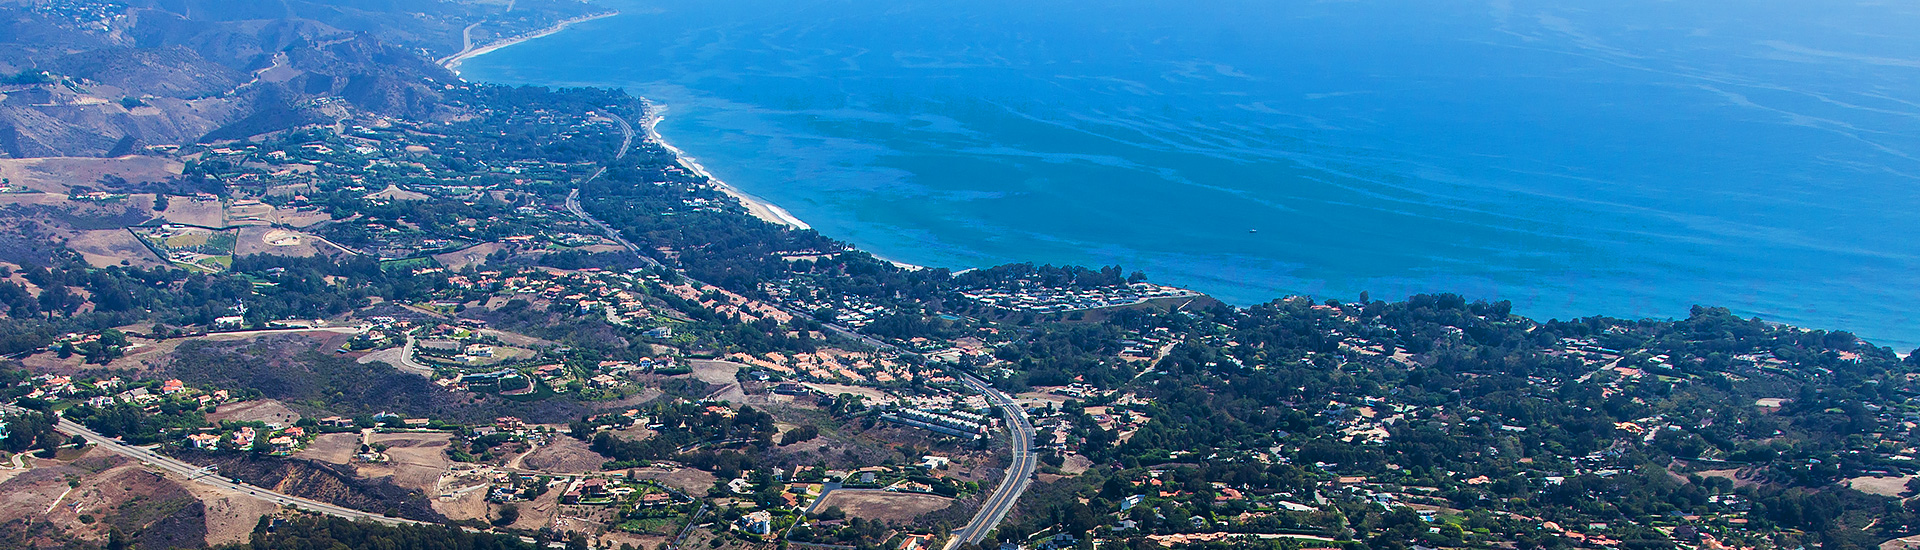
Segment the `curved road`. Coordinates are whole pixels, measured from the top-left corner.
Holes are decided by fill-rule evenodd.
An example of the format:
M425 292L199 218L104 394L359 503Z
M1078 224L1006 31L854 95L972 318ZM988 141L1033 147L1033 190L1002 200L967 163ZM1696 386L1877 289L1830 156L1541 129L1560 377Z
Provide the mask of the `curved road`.
M958 377L969 387L987 396L996 408L1000 409L1007 420L1012 450L1012 462L1008 467L1006 476L969 523L957 530L944 547L949 550L963 543L977 543L1011 512L1018 499L1032 481L1037 464L1037 457L1032 448L1035 432L1023 409L1008 396L975 377L964 373L958 373Z
M955 531L955 536L947 542L945 550L949 550L961 543L976 543L1004 519L1031 482L1037 465L1037 456L1031 448L1035 433L1023 409L1013 402L1011 398L975 377L964 373L956 373L968 387L986 396L1007 419L1012 445L1012 460L1006 476L969 523ZM576 186L567 197L565 207L569 212L593 225L651 266L660 266L657 261L643 253L639 247L624 238L621 233L587 213L578 201L580 186ZM831 323L823 323L828 330L876 348L911 355L918 355L882 341ZM635 133L631 125L617 114L605 113L621 127L624 137L620 151L613 160L623 158L630 146ZM810 313L790 309L783 304L774 304L790 314L810 318ZM581 182L582 186L602 175L608 169L604 166ZM688 277L688 281L702 286L706 284Z

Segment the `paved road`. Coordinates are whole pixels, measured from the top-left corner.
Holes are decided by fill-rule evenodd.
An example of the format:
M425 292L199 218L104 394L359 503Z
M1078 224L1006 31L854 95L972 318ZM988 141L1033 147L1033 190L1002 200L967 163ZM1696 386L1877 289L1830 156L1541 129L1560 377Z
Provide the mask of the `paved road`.
M642 252L638 246L628 241L617 231L587 213L578 202L579 188L601 176L608 168L603 166L571 190L565 202L566 209L571 213L597 227L608 237L618 242L650 266L659 266L657 262ZM622 159L631 147L631 143L637 133L624 118L612 113L605 114L619 125L623 133L623 141L619 151L614 158L615 161Z
M1008 467L1006 476L969 523L957 530L944 548L951 549L963 543L977 543L1011 512L1018 499L1031 483L1037 463L1037 457L1032 448L1035 432L1022 407L1013 402L1011 398L972 375L961 373L959 377L967 386L985 395L1006 417L1011 438L1012 462Z
M98 448L134 459L149 467L180 476L185 479L218 488L251 495L276 504L353 520L368 520L392 525L407 524L428 524L411 520L395 518L277 492L236 482L212 473L208 469L169 457L144 448L126 445L101 435L74 422L61 418L55 426L59 431L71 435L79 435ZM9 412L25 412L20 408L0 404L0 409Z
M398 359L399 367L431 379L435 371L433 367L419 363L414 358L417 340L410 332L407 336Z
M1023 410L1007 396L971 375L959 373L963 381L970 387L986 396L1006 416L1012 438L1013 460L1007 475L971 521L956 532L956 536L947 543L948 550L962 542L976 543L1003 520L1030 483L1037 464L1037 457L1032 450L1034 431ZM569 212L593 225L651 266L660 266L658 262L642 252L638 246L626 240L619 232L587 213L578 203L579 186L570 192L565 205ZM885 342L830 323L823 326L830 331L875 348L908 355L916 354ZM621 117L608 113L621 127L625 135L621 149L615 160L624 156L634 136L633 128ZM774 305L798 317L811 317L811 312L799 311L778 303ZM583 181L582 185L599 177L607 169L603 167ZM696 286L706 286L697 280L686 278Z

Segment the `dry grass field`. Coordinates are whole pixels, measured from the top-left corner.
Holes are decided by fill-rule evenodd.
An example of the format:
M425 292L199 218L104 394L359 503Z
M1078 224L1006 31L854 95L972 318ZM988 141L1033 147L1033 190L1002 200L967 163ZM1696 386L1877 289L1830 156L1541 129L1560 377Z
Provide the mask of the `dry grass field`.
M1898 477L1857 477L1846 480L1845 485L1859 491L1870 494L1891 497L1899 497L1904 492L1909 481L1920 476L1900 476Z
M107 176L113 176L133 183L161 181L182 174L185 165L175 160L145 156L129 156L116 158L58 157L15 159L0 159L0 177L10 180L13 185L49 193L65 194L72 186L81 185L99 188L98 181Z

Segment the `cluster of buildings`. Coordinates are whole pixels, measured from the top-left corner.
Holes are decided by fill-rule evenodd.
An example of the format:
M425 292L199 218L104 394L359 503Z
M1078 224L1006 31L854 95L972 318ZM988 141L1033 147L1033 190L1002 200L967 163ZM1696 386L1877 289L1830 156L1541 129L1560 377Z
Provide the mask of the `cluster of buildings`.
M1008 287L961 290L960 295L992 307L1019 312L1048 313L1059 313L1133 305L1157 299L1196 297L1201 295L1189 290L1168 286L1142 282L1095 288L1066 288L1045 286L1028 281L1018 281Z
M835 323L856 329L865 328L878 319L897 313L894 308L879 304L860 296L827 291L809 279L802 277L794 277L774 283L765 283L760 287L763 291L794 310L810 312L831 312Z
M884 354L848 351L836 348L825 348L814 352L794 353L771 352L759 355L737 353L726 355L727 359L778 373L783 379L824 383L847 383L863 385L890 386L915 381L934 383L933 379L941 376L936 371L924 370Z
M992 420L982 415L966 411L952 410L931 411L912 408L897 408L880 416L883 420L946 435L972 440L985 439L993 426Z

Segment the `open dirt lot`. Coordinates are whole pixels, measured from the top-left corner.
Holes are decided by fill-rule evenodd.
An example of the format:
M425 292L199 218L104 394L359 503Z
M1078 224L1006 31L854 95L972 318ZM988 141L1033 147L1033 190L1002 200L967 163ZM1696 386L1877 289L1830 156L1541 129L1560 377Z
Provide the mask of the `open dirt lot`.
M461 520L470 519L491 520L491 506L486 500L487 493L486 484L481 485L462 487L451 492L450 496L444 495L435 497L431 503L431 508L453 520Z
M1846 480L1846 485L1861 492L1888 497L1898 497L1906 490L1906 486L1909 481L1920 476L1902 476L1900 477L1859 477Z
M490 242L476 245L460 250L436 255L432 257L450 270L458 270L470 265L481 265L485 263L488 256L493 253L507 247L502 243L495 243Z
M256 421L272 424L291 425L302 416L277 400L263 399L236 403L231 403L219 406L214 413L207 415L207 421L214 423L225 421L248 422Z
M259 254L300 257L308 257L322 252L316 237L298 232L268 227L255 226L239 229L234 254L240 256ZM326 247L328 252L332 247Z
M848 516L877 520L909 521L924 514L946 508L952 503L952 499L931 495L869 491L838 490L829 493L815 510L824 510L830 507L840 507Z
M570 437L555 437L551 442L532 451L520 459L519 466L528 469L562 473L580 473L600 471L601 465L610 459L592 451L586 443Z
M737 403L745 403L747 396L738 383L737 372L746 365L729 361L693 360L690 364L694 378L703 382L724 387L711 394L707 398Z
M391 461L385 464L371 464L359 466L357 472L360 476L368 478L391 476L394 484L407 488L433 493L442 474L453 461L444 453L450 442L450 435L443 433L387 433L383 434L372 434L368 439L369 444L384 444L390 447L385 451Z
M310 459L333 464L348 464L358 450L360 443L360 435L356 433L336 433L316 435L308 447L295 455L296 457Z
M177 197L169 200L169 209L158 214L167 222L213 228L220 228L227 226L225 205L219 200L201 200L184 197Z
M717 479L711 474L697 469L684 467L676 468L667 468L652 467L635 469L634 474L637 478L654 480L673 488L692 494L703 494L712 487Z
M875 388L833 384L825 384L807 383L803 385L831 396L836 396L843 393L864 397L869 405L889 403L896 401L894 398Z
M244 543L249 539L253 528L261 516L275 514L280 506L254 496L238 494L230 491L222 491L200 483L184 483L185 487L204 504L206 517L207 543L213 545L232 543Z
M535 348L558 345L558 342L511 332L489 329L483 329L478 332L484 336L490 336L496 338L505 343L514 346Z

